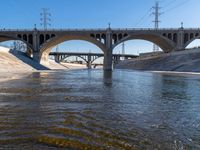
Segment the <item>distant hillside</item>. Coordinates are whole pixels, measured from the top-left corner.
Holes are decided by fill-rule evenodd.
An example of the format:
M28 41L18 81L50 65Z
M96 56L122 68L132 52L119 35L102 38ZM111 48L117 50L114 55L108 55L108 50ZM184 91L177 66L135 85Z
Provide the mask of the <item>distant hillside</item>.
M193 72L200 72L200 49L194 49L192 50L188 50L176 52L168 54L160 54L162 55L146 58L140 58L133 60L126 60L122 62L120 62L117 66L116 64L116 68L121 69L129 69L142 70L161 71L174 71Z

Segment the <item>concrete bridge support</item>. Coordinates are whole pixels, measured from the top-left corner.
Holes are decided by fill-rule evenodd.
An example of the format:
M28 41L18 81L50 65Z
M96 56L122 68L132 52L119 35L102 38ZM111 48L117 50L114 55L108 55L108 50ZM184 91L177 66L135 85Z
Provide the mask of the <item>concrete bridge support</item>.
M55 62L60 63L61 59L60 60L59 55L56 55L55 58Z
M112 49L109 49L111 50L106 50L108 51L104 52L104 60L103 69L106 71L111 71L113 67L112 64Z
M32 40L33 44L32 42L33 48L32 46L33 50L32 54L33 56L33 60L39 63L41 63L41 58L40 51L39 47L40 47L38 36L38 33L36 29L33 31L33 42Z
M119 64L120 58L119 56L115 56L113 59L113 64L114 68L116 64L117 66L118 62Z
M184 31L182 29L178 31L178 36L176 48L174 50L176 51L185 49L184 44Z
M35 52L34 50L33 55L33 60L39 63L41 62L40 52L39 54L39 52Z
M90 69L92 68L92 65L90 60L88 63L87 61L87 68Z
M108 49L104 50L104 60L103 69L106 71L111 71L113 69L112 62L112 55L113 51L112 44L112 32L110 28L107 29L106 38L106 48Z
M90 54L86 57L88 57L87 61L87 65L88 69L91 69L92 65L92 61L91 63L92 59L91 61L91 55Z

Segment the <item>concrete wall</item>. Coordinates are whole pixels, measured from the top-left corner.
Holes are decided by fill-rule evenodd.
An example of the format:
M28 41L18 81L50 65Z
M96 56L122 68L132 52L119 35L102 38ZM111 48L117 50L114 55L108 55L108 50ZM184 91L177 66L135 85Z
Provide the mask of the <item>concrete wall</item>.
M0 46L0 52L9 52L10 50L11 49L6 47Z

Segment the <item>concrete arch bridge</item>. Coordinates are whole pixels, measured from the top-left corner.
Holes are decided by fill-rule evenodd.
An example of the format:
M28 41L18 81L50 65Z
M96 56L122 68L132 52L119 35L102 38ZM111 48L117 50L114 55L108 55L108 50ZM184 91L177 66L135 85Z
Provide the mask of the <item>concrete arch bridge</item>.
M154 43L160 47L166 53L185 49L193 40L200 38L200 30L198 27L197 29L193 28L188 29L182 28L176 28L154 29L149 28L133 29L113 29L109 28L105 29L56 29L40 30L36 29L30 29L26 30L21 29L19 30L15 29L9 30L0 30L0 42L12 40L20 40L27 44L28 49L29 53L33 55L33 60L34 60L40 63L42 62L44 63L48 62L48 58L52 48L57 45L65 41L74 40L82 40L90 42L94 44L102 50L104 57L104 70L112 70L112 56L114 48L121 43L129 40L138 39L146 40Z

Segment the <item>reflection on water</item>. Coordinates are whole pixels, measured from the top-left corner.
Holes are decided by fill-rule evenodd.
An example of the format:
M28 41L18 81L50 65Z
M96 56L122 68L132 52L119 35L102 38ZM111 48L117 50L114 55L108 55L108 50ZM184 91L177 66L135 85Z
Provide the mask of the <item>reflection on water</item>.
M124 71L116 70L113 72L104 72L100 70L77 70L66 72L41 72L28 74L14 80L7 81L0 84L0 149L58 149L62 148L67 149L131 149L135 150L152 149L168 150L175 149L200 149L200 92L200 76L182 76L129 71Z

